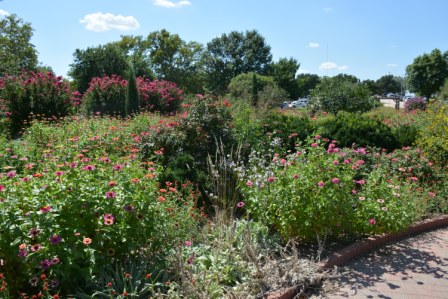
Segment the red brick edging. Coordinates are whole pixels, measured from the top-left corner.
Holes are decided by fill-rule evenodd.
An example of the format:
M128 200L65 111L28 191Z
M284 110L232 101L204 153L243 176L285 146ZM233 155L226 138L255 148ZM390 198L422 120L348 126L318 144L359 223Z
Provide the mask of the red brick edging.
M367 252L376 247L384 245L388 243L413 234L420 233L425 231L442 227L448 225L448 214L435 218L423 220L412 225L407 230L400 232L370 237L359 242L346 247L339 251L333 253L323 261L319 265L321 269L329 269L335 266L340 266L346 263L353 258ZM297 293L297 288L295 287L280 290L267 294L266 299L292 299Z

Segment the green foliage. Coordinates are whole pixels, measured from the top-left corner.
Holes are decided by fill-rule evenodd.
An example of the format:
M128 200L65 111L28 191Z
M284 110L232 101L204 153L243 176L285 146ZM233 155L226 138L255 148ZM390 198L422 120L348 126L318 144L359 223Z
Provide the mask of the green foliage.
M30 23L25 22L15 14L10 14L12 15L2 16L0 23L0 77L11 75L13 76L20 75L23 69L30 71L32 70L36 70L38 62L37 53L33 44L30 42L33 34L33 30Z
M243 100L254 106L262 106L266 104L270 105L272 108L276 104L286 99L287 99L287 94L278 87L272 77L264 76L252 72L250 73L241 74L231 79L228 87L228 91L231 96L238 101ZM273 98L269 98L270 92L275 94ZM258 100L263 96L263 101Z
M296 79L296 74L299 69L300 65L296 59L292 58L280 58L278 62L271 63L269 70L269 74L273 77L276 84L281 88L285 90L288 94L288 99L297 99L299 96L299 88L298 83Z
M122 49L126 56L129 63L133 66L136 77L142 77L152 79L156 78L151 68L150 61L148 56L146 52L147 50L147 44L142 36L136 36L122 35L120 41L114 43L121 49Z
M402 90L400 79L391 75L385 75L378 79L375 83L376 83L377 93L382 94L391 92L394 93L400 93Z
M203 50L203 46L196 42L186 42L180 38L177 34L170 34L167 30L163 29L159 31L151 32L146 39L146 48L149 53L148 57L152 68L159 80L164 80L177 83L176 84L181 88L191 93L198 93L203 91L203 79L201 60Z
M117 75L112 75L111 77L107 76L101 77L103 78L97 77L93 78L89 85L89 87L83 97L83 101L82 110L88 114L107 115L111 116L118 115L123 117L126 116L126 98L128 82Z
M405 228L415 219L415 205L406 197L405 188L397 182L392 185L381 171L373 171L361 180L355 178L358 173L358 168L364 164L365 148L353 151L338 149L333 142L325 149L319 135L284 158L276 154L270 163L263 162L265 158L253 157L248 169L242 178L242 192L246 199L246 208L251 216L275 228L286 238L297 237L308 241L316 237L321 238L327 235L336 236L343 234L360 235L396 231ZM386 206L387 214L381 206Z
M408 65L406 69L409 84L411 85L412 89L418 92L428 99L441 88L445 80L448 76L448 62L444 57L439 49L434 49L431 53L422 55L415 58L412 64Z
M10 76L2 78L0 84L0 96L4 102L2 112L7 117L8 125L11 131L11 136L16 136L27 122L33 119L49 119L56 120L69 114L72 110L73 106L79 104L79 98L72 96L69 83L62 80L62 77L56 77L52 72L44 73L24 72L20 76L14 77Z
M444 85L441 88L439 95L439 99L443 101L448 101L448 77L445 81Z
M324 77L321 81L315 88L311 94L310 106L314 110L318 110L330 112L336 115L338 111L357 112L365 112L371 110L374 106L374 102L372 98L370 98L369 91L365 85L355 82L356 78L344 76L337 76L335 77Z
M138 92L137 82L134 69L132 65L131 65L129 70L128 81L126 97L126 114L128 115L132 113L136 113L139 111L140 107L140 100Z
M313 89L318 85L321 79L318 75L314 74L300 74L297 76L298 92L298 98L308 97Z
M207 45L206 50L203 55L203 63L206 75L206 88L213 93L220 94L225 93L231 79L241 74L252 72L264 75L267 70L268 66L272 59L271 48L266 43L264 38L257 31L253 30L252 31L240 32L233 31L228 34L224 34L220 37L212 39Z
M370 146L384 148L390 150L392 150L398 147L398 143L391 130L387 125L377 120L359 114L343 112L337 114L336 118L330 119L323 123L318 130L320 134L332 140L337 140L339 145L343 147L350 147L354 144L357 146Z
M69 74L73 79L78 91L83 94L89 87L89 85L93 78L98 77L109 76L109 77L114 75L122 77L126 77L129 64L123 50L113 43L110 43L105 45L94 47L90 47L85 50L76 49L74 53L74 61L70 66Z
M422 125L421 135L417 141L417 145L425 151L431 159L442 165L446 165L448 162L448 107L441 103L435 103L429 106L426 120L423 126Z

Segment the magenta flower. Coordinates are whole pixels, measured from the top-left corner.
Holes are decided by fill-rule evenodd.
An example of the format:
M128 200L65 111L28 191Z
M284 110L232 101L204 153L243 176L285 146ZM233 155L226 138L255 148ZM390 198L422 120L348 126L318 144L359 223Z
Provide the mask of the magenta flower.
M31 247L31 251L34 252L38 251L38 250L42 249L42 246L40 244L36 244L32 246Z
M93 165L85 165L87 166L83 166L82 169L83 170L89 171L93 171L95 168L95 166Z
M7 188L3 185L0 185L0 191L5 191L6 189Z
M250 180L249 179L246 183L246 186L251 187L253 186L253 182Z
M57 235L53 235L49 238L49 242L54 245L55 245L59 244L62 240L61 236Z
M365 184L365 180L355 180L355 183L361 185Z
M320 181L316 184L320 187L322 187L326 184L322 181Z
M135 208L133 207L135 206L130 205L126 205L125 207L124 205L124 210L128 212L133 212Z
M319 145L317 143L313 143L312 142L311 147L317 147Z
M267 182L271 183L275 181L276 179L276 178L272 176L267 178Z
M244 207L245 203L241 201L242 202L238 202L237 205L237 207L240 208Z
M53 173L55 174L55 175L59 177L63 175L64 174L66 173L63 171L57 171Z
M106 225L110 225L114 224L114 219L115 219L113 215L111 214L105 214L104 217L104 224Z
M294 174L293 176L293 180L294 178L295 180L299 178L299 175L298 174Z
M58 264L60 261L61 260L57 257L55 257L51 260L51 264L54 265Z
M31 228L28 234L31 238L36 238L40 233L40 229L36 228L32 228L32 230Z
M52 210L51 206L47 205L40 208L40 210L41 212L46 213L50 212Z
M117 164L113 166L113 170L115 171L119 171L119 170L123 169L123 165L119 164Z
M28 252L26 249L19 249L19 253L17 254L21 257L23 257L27 256Z
M50 267L51 265L51 261L47 259L42 260L40 262L40 266L42 269L46 269Z
M372 217L369 221L370 226L371 225L375 225L376 224L376 220L373 218Z
M112 191L107 191L105 195L106 195L106 198L115 198L116 196L116 192Z
M338 184L340 180L337 178L333 178L332 181L332 183L337 184Z
M192 242L187 240L188 241L183 242L186 244L184 245L188 247L192 245Z

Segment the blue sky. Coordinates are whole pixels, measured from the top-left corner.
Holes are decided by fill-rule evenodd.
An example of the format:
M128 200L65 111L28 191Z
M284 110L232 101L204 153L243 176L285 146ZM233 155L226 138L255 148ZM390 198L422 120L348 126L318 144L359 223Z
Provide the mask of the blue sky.
M245 0L96 0L2 0L0 4L0 15L14 13L31 24L35 31L32 41L39 53L39 60L45 65L51 66L58 75L66 76L75 50L119 40L121 35L146 35L150 32L165 29L180 36L185 41L196 41L205 44L215 37L234 31L258 30L270 46L275 61L281 57L295 57L301 64L299 72L333 76L340 73L352 74L363 80L368 79L375 80L384 75L391 74L404 77L406 67L416 57L437 48L443 51L448 51L447 20L448 0Z

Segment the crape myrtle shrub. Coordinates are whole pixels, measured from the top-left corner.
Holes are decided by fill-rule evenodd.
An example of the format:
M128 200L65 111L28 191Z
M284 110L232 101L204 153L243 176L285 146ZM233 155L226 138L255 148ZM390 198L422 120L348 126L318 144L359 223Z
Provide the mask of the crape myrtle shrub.
M355 144L357 146L367 146L383 148L391 151L399 147L399 143L393 134L391 128L379 121L359 114L344 112L340 111L335 118L329 118L324 122L322 122L318 130L321 135L332 140L337 140L339 145L343 147L350 147Z
M97 77L92 79L84 96L84 111L87 113L94 113L104 115L111 115L126 116L128 110L126 99L128 88L128 81L116 75L106 76L101 78ZM175 83L165 81L151 80L137 77L137 87L140 105L142 109L153 112L158 112L162 114L169 114L177 112L180 108L181 103L183 99L183 91L177 87Z
M153 81L139 77L137 81L138 90L141 101L142 108L149 111L154 112L156 111L160 113L165 114L173 113L177 111L181 108L181 104L183 100L183 90L177 87L175 83L163 80L153 80Z
M73 108L80 104L80 95L76 92L71 92L69 82L63 80L61 76L56 76L51 72L42 72L24 71L18 76L6 76L0 79L0 96L2 103L1 108L2 110L1 117L8 121L9 128L13 136L20 132L24 125L28 123L33 119L41 119L54 120L67 115L73 111Z
M209 97L197 96L189 101L192 103L184 105L185 110L183 114L175 117L167 121L161 121L157 126L153 126L149 132L141 136L141 147L140 152L143 160L150 158L155 153L158 157L158 162L164 166L164 172L160 176L161 181L169 180L183 182L187 180L199 183L201 185L206 184L207 172L207 157L216 153L217 145L221 143L227 147L231 147L235 144L232 132L232 118L229 108L231 105L229 101Z

